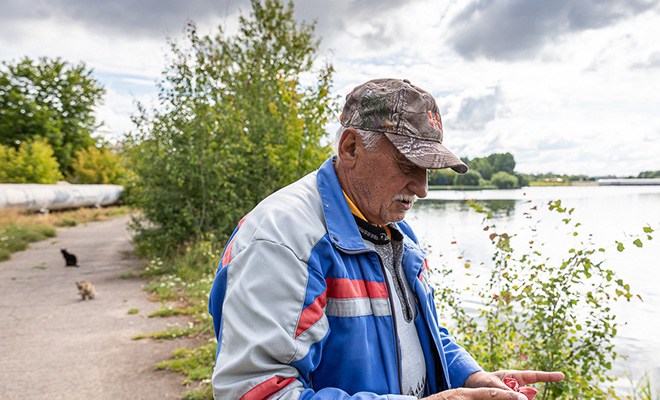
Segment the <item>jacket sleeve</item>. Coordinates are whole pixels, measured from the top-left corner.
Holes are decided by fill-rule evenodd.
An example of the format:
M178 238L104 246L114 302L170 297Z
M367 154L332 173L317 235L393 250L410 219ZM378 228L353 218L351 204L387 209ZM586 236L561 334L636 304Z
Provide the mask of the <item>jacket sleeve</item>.
M356 400L397 399L414 399L408 396L378 395L371 393L359 393L352 396L337 388L324 388L315 393L310 387L310 375L318 364L324 341L329 330L327 318L324 313L325 299L325 281L320 273L308 267L306 260L300 260L292 250L280 244L264 240L255 240L241 250L219 271L210 296L211 309L218 338L218 351L212 381L215 399L352 399Z
M450 384L452 388L462 387L469 376L474 373L483 370L473 357L461 346L460 346L444 327L439 327L441 340L445 356L447 360Z

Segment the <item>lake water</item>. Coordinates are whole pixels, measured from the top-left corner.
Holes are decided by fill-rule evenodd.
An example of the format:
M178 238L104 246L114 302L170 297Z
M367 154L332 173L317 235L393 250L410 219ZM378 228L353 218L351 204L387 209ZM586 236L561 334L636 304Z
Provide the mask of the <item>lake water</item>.
M607 248L604 265L631 286L631 291L641 296L643 300L619 301L612 305L619 325L615 343L617 353L625 357L618 357L613 366L613 374L623 377L624 373L636 378L649 371L656 391L660 385L660 186L572 186L568 187L528 187L516 190L461 191L431 191L426 199L420 199L406 218L422 242L429 250L428 261L433 266L447 265L460 275L466 271L464 264L470 262L470 273L486 272L492 261L493 248L488 237L494 230L484 231L484 216L468 206L467 200L475 199L494 211L489 225L496 224L495 233L518 234L512 241L513 247L523 250L530 240L544 244L542 254L560 260L566 258L568 249L581 247L578 242L594 243L591 248ZM548 211L548 202L560 199L563 207L574 208L569 226L561 221L569 215ZM474 297L465 296L461 298L467 310L475 310L479 305ZM653 240L648 241L643 231L644 225L654 228ZM642 236L643 248L635 247L632 235ZM616 385L625 391L631 387L626 378ZM470 277L462 277L465 281L457 280L456 286L468 285ZM622 242L626 249L622 252L616 251L616 241ZM579 236L572 236L575 230ZM582 224L575 228L577 222Z

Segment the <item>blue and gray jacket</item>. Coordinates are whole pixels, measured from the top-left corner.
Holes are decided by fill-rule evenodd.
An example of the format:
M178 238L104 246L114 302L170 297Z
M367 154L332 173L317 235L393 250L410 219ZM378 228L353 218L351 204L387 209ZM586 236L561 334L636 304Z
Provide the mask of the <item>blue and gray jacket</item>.
M344 196L334 170L331 158L316 171L266 198L240 222L224 251L210 295L209 310L213 318L218 347L212 382L215 399L412 399L400 394L399 340L396 333L391 304L383 269L376 253L365 244ZM423 349L427 375L426 395L462 386L467 377L482 368L438 323L425 255L408 223L400 222L395 225L404 234L403 267L408 282L416 297L417 315L415 323Z

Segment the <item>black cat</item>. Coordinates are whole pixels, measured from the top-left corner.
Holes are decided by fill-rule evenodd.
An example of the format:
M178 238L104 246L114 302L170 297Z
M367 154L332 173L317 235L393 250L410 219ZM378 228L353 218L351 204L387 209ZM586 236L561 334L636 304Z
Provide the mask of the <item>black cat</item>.
M73 267L80 267L77 263L77 258L74 254L70 253L65 249L61 249L61 252L66 262L66 267L72 266Z

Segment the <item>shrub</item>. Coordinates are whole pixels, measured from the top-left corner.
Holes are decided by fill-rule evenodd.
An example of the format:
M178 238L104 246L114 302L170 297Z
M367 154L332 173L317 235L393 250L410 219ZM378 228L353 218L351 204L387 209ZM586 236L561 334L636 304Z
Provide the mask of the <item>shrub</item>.
M76 152L76 156L72 164L73 170L73 175L72 180L77 183L86 184L118 184L125 175L126 171L121 164L120 156L107 148L98 148L91 146L87 148Z
M513 368L565 372L565 381L546 386L539 393L539 400L554 399L611 398L615 395L613 386L603 387L605 383L615 380L607 375L617 354L614 349L613 340L617 332L617 321L611 310L611 302L616 300L631 301L634 296L627 285L604 265L605 248L595 248L589 239L567 249L563 259L551 258L543 254L545 243L529 242L526 250L516 250L511 239L516 235L496 231L494 224L485 227L495 248L489 276L473 279L467 290L474 288L481 305L474 315L461 306L458 290L453 286L450 278L454 270L446 267L439 271L443 278L437 290L438 310L457 324L451 330L460 341L485 369L494 370ZM549 210L561 215L550 214L549 218L560 217L577 242L582 235L576 230L580 223L573 222L570 216L573 211L562 207L560 201L549 202ZM652 227L645 227L639 236L651 240ZM473 208L479 212L489 213L480 204L473 204ZM538 212L538 205L531 205L527 213ZM617 242L616 250L624 251L623 243ZM638 247L642 246L641 238L632 242Z
M456 173L454 171L447 169L440 169L438 170L430 171L429 176L429 185L445 186L449 186L453 184L455 177Z
M461 186L479 186L482 180L481 174L478 172L470 169L467 173L463 174L456 174L454 180L454 185Z
M515 176L503 171L501 171L494 174L491 179L491 183L495 185L499 189L511 189L519 187L518 184L518 180Z
M0 183L35 183L50 184L55 183L63 178L59 170L59 165L54 156L53 150L45 138L37 140L28 142L22 142L17 151L12 147L0 145Z

